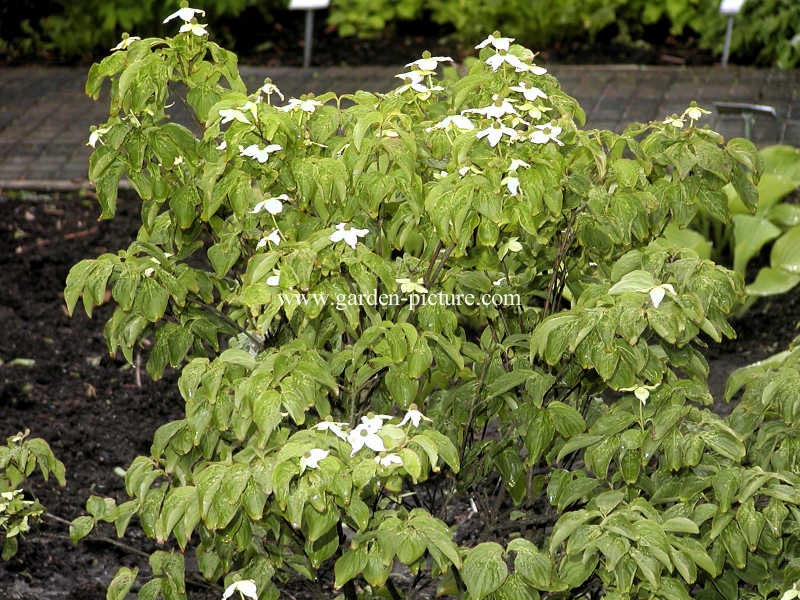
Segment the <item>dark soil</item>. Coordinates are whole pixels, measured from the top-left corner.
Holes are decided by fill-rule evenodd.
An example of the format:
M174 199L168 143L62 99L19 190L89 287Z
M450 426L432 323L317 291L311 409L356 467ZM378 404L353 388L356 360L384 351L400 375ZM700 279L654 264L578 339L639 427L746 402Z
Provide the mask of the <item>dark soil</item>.
M62 290L69 267L80 260L128 245L137 229L136 203L121 201L118 219L97 223L95 203L89 196L0 196L0 319L4 330L0 342L0 440L30 427L31 435L46 439L66 466L68 481L65 489L33 479L29 490L55 515L68 521L82 514L84 500L91 494L124 499L123 481L113 468L126 467L137 454L147 453L155 429L166 421L183 417L173 372L157 383L144 378L142 387L136 386L134 371L122 361L108 356L101 328L109 313L108 307L97 310L93 320L78 312L70 319L64 308ZM66 525L50 519L26 535L14 560L0 564L0 599L40 600L101 598L117 567L124 565L146 566L137 555L103 541L84 541L75 549L68 540ZM757 305L736 325L741 338L711 349L713 386L718 394L730 369L758 360L785 347L794 336L794 326L800 317L800 290ZM123 540L132 547L151 552L152 544L133 526ZM219 593L192 587L191 599L219 598ZM10 364L17 357L35 361L31 367Z

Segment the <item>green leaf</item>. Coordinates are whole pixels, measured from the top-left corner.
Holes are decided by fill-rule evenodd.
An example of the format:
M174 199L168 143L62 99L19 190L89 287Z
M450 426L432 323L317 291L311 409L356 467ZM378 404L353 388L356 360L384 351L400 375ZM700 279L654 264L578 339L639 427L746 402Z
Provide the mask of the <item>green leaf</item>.
M777 239L773 245L771 255L771 267L781 269L793 274L800 274L800 226L791 229Z
M693 521L684 517L674 517L665 521L662 525L664 531L669 532L693 534L699 534L699 529Z
M90 516L79 516L70 523L69 532L70 539L75 546L78 542L89 534L92 530L94 528L95 522L94 518Z
M547 411L556 430L564 437L568 439L586 430L586 424L580 413L574 408L559 401L553 401L547 407Z
M486 542L478 545L467 552L461 571L461 575L472 599L479 600L498 590L508 578L508 569L504 557L504 551L501 545L494 542Z
M368 556L365 548L359 548L355 550L348 550L335 562L334 567L335 578L334 587L338 589L361 573L367 565Z
M138 568L121 567L118 571L109 585L106 594L106 600L125 600L130 589L135 581L138 574Z
M751 258L757 255L765 244L776 238L781 234L781 230L770 222L762 217L750 215L734 215L733 219L734 227L734 256L733 269L744 277L747 265Z
M784 294L795 287L800 281L800 273L796 274L779 269L768 267L760 269L754 282L750 284L746 287L746 293L751 296L757 296L759 297Z
M641 270L636 270L626 274L615 284L609 290L609 294L613 295L617 295L630 292L647 292L658 285L651 273Z

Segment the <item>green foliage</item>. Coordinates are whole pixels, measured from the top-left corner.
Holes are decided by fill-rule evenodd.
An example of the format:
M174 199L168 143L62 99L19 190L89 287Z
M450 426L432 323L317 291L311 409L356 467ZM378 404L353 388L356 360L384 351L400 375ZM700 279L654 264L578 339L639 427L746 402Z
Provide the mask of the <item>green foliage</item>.
M20 32L25 38L10 41L23 46L17 49L27 53L34 49L52 54L61 60L87 59L104 53L118 42L123 32L137 31L141 34L160 35L164 28L162 21L165 15L181 7L178 0L159 1L145 0L134 2L126 0L54 0L53 6L32 7L25 16ZM248 8L257 7L268 21L271 12L285 8L285 0L208 0L201 5L212 17L237 16Z
M731 220L722 226L712 222L706 213L699 214L691 226L698 231L669 229L666 237L676 244L684 244L692 248L695 243L704 245L717 261L730 263L734 271L745 277L749 263L771 245L770 264L759 269L753 281L745 288L749 297L744 306L746 308L759 297L786 293L800 282L800 209L790 195L800 187L800 151L794 147L778 145L764 148L758 152L758 165L762 172L756 191L733 184L725 187ZM699 242L690 236L699 234Z
M147 368L157 378L169 366L179 367L185 417L158 428L148 455L136 457L126 471L126 503L92 496L71 531L77 541L99 522L113 523L121 536L133 517L158 544L174 539L177 549L151 555L153 578L140 587L139 598L185 598L183 551L193 548L200 573L209 581L256 586L261 598L278 598L280 584L295 576L317 581L329 572L346 599L415 596L398 571L411 571L418 583L461 598L574 598L601 589L606 597L732 598L739 589L766 597L787 588L797 561L798 508L793 469L764 445L752 445L779 421L769 414L748 434L710 411L701 332L716 341L735 334L726 320L743 296L742 276L662 237L667 226L686 227L700 210L721 223L728 218L727 184L755 205L758 160L752 146L695 126L703 111L694 105L663 122L632 125L621 134L582 128L583 112L523 47L491 35L462 75L426 53L388 94L324 95L284 101L272 81L248 95L236 68L236 56L188 30L174 37L134 40L91 68L86 91L96 97L105 79L111 79L110 119L94 130L90 167L104 219L114 216L119 177L127 176L141 199L142 227L129 248L78 263L69 274L64 297L71 312L80 300L88 314L110 294L117 306L104 331L111 351L127 356L151 341ZM454 507L470 507L485 531L472 547L456 544ZM181 93L200 124L194 131L170 120L170 92ZM138 574L123 568L111 584L110 597L123 597Z
M24 533L30 529L31 524L39 520L45 511L44 507L36 501L26 499L21 486L37 469L46 481L52 475L61 486L65 485L65 472L63 463L56 459L47 443L41 438L28 438L29 431L8 437L5 447L0 445L0 558L5 561L15 555L18 548L18 541Z

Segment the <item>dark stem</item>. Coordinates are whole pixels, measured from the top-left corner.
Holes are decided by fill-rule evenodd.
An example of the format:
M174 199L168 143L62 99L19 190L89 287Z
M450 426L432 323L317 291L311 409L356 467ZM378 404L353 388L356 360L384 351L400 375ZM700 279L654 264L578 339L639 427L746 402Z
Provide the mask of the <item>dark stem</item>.
M342 589L346 600L358 600L354 582L352 579L345 583ZM337 522L337 531L339 539L339 544L338 555L340 556L343 554L342 549L346 543L346 539L343 530L341 520Z

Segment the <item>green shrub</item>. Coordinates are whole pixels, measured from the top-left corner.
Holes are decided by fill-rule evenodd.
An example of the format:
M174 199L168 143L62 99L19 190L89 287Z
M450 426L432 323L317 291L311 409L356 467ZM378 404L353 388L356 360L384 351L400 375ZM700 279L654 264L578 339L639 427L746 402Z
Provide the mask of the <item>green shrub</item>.
M37 500L27 500L22 487L28 477L38 470L46 481L52 475L61 486L65 485L65 471L63 463L56 459L47 443L41 438L27 438L30 432L26 430L8 438L5 446L0 446L0 559L7 560L16 554L19 540L30 528L32 524L42 518L45 509Z
M179 549L152 554L153 577L140 588L139 598L185 598L183 551L193 547L199 570L208 580L275 599L283 582L296 576L317 582L323 595L328 572L344 598L410 598L432 588L466 600L568 598L601 593L607 598L696 598L776 597L795 581L800 498L791 464L750 443L779 422L769 414L747 436L711 411L701 331L715 341L734 334L726 319L743 295L742 277L662 238L666 225L687 226L699 209L725 220L729 182L755 210L757 158L753 144L696 127L697 106L663 122L631 126L622 133L582 129L583 112L524 48L494 34L461 76L447 65L449 58L423 56L389 94L324 95L284 101L271 81L248 95L236 69L236 56L189 30L174 37L135 40L91 68L86 91L96 97L105 79L112 81L109 120L93 131L90 170L105 219L114 216L119 178L126 174L141 199L142 228L129 248L78 263L68 277L65 296L70 312L81 299L88 314L110 294L117 306L104 331L111 350L128 356L146 339L153 340L146 368L157 378L170 365L179 367L186 417L158 428L149 455L136 457L127 470L124 504L93 497L72 529L76 541L100 521L114 522L120 535L133 516L156 542L176 541ZM169 119L168 90L175 82L185 86L185 100L203 127L198 135ZM482 525L471 544L456 544L454 507ZM109 599L123 598L139 574L123 567L109 588Z

